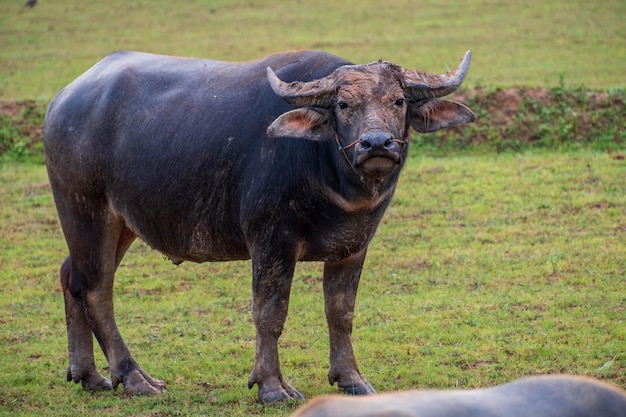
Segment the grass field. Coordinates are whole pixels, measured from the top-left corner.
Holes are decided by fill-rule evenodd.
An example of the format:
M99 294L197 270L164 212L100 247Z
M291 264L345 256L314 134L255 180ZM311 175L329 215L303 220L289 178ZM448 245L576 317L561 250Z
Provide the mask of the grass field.
M626 59L626 2L620 0L584 1L580 0L518 1L455 0L443 2L433 0L411 1L353 0L338 2L303 0L296 2L247 0L187 1L150 0L91 2L77 0L55 1L41 0L35 8L20 13L22 0L0 0L0 99L51 99L55 93L106 54L117 49L133 49L166 54L185 55L230 60L248 60L285 49L323 49L360 63L368 62L382 58L404 66L438 72L455 67L465 50L473 49L474 59L466 86L556 85L561 74L571 84L602 89L624 87L624 63Z
M371 1L320 2L159 0L93 2L40 0L34 9L22 11L22 1L0 0L0 102L37 99L37 105L22 107L17 128L11 118L0 117L0 213L0 410L0 416L82 415L187 416L288 416L298 405L261 406L246 385L254 357L254 328L250 313L251 283L249 262L174 266L144 244L134 243L115 277L115 305L118 324L135 358L151 374L168 382L168 392L156 397L127 398L122 391L91 394L64 380L67 354L63 301L58 282L58 268L67 254L40 154L21 159L26 148L41 153L41 144L20 135L39 132L42 106L61 88L112 50L127 49L230 60L247 60L285 49L323 49L362 63L382 58L409 67L442 72L457 64L465 49L475 53L466 87L493 91L506 86L585 86L579 90L556 88L548 106L526 98L514 113L498 112L501 124L478 123L469 128L489 143L477 154L435 148L436 136L414 143L394 199L370 248L357 301L354 342L361 369L379 392L416 388L484 387L530 374L565 373L589 375L626 387L626 182L624 101L626 49L626 4L623 0L583 1ZM323 309L320 264L300 264L296 272L288 321L280 341L283 375L307 397L337 391L327 383L328 339ZM517 135L532 139L542 147L515 154ZM585 89L608 91L600 105L584 93ZM97 366L107 374L105 358L98 351ZM484 109L475 109L483 121L492 116ZM421 153L446 154L443 158L425 157Z
M393 202L370 249L357 303L354 339L362 370L380 392L404 389L490 386L525 375L563 372L595 376L626 387L626 256L626 190L624 161L585 151L571 154L537 154L410 159ZM295 407L286 405L265 407L256 403L256 389L248 391L246 385L254 354L254 333L250 311L250 267L248 262L173 266L143 244L135 244L118 271L116 285L116 312L121 330L138 361L153 375L167 380L169 391L160 397L126 399L122 392L90 394L65 380L66 354L63 303L58 287L57 270L66 253L43 166L5 165L0 172L1 308L5 313L0 319L0 410L10 415L109 415L288 415ZM326 383L328 345L321 290L320 264L300 264L294 282L290 313L281 344L284 375L308 397L336 391ZM107 365L100 354L98 367Z

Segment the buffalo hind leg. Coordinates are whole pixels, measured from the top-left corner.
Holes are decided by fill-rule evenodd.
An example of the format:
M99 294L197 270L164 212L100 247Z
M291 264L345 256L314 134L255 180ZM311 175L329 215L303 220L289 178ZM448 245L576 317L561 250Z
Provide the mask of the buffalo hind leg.
M83 388L89 391L112 390L112 386L111 381L100 375L96 369L94 358L93 345L92 329L85 317L83 309L70 293L68 286L70 277L71 261L69 256L62 265L60 272L60 278L65 304L66 322L68 341L68 348L69 364L66 377L68 381L81 382Z
M301 393L284 380L280 370L278 350L278 340L282 332L287 315L291 283L295 267L295 261L258 259L253 256L253 318L256 329L256 352L253 370L248 381L248 388L252 388L255 383L259 386L258 397L261 402L268 403L289 400L305 400Z
M118 330L114 317L113 302L113 288L114 272L130 243L134 240L134 236L123 224L123 220L117 220L112 216L104 215L103 218L82 222L75 216L64 231L70 252L70 256L62 268L62 285L65 297L70 365L68 377L74 381L80 381L86 389L105 389L109 387L115 389L121 382L124 386L125 392L131 395L160 393L165 389L165 383L155 379L142 370L132 357ZM109 364L111 375L110 382L100 376L95 369L93 357L93 335L97 339ZM62 225L65 217L60 214Z
M323 282L326 316L329 329L330 349L330 368L328 376L331 385L337 382L339 389L347 394L360 395L375 394L376 392L372 386L359 371L353 351L351 337L356 296L366 250L358 254L338 262L325 262Z

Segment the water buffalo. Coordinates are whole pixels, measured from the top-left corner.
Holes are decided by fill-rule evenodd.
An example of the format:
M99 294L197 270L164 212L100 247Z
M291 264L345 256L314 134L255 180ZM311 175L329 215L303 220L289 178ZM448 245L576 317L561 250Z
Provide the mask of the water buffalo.
M617 387L590 378L567 375L553 375L529 377L495 387L469 390L416 390L377 395L364 398L351 398L336 395L322 396L315 398L296 412L292 417L495 417L626 417L626 393Z
M368 245L391 198L407 154L409 127L425 133L475 120L474 114L462 104L441 98L457 89L469 70L469 50L457 68L445 74L431 74L380 61L358 66L338 57L319 51L285 52L247 63L231 63L121 51L107 56L61 91L50 103L44 123L45 158L52 190L69 253L59 272L66 313L69 357L68 380L80 381L86 390L112 389L122 383L129 394L163 392L165 384L149 375L134 361L115 324L112 296L114 274L130 244L138 237L176 263L252 259L252 310L256 333L256 355L248 386L259 385L258 398L264 402L302 398L301 394L284 380L280 370L277 342L286 320L292 275L297 261L324 261L323 287L330 340L330 383L351 394L368 394L376 392L357 367L350 339L357 288ZM98 374L94 364L92 334L96 337L108 361L111 381Z

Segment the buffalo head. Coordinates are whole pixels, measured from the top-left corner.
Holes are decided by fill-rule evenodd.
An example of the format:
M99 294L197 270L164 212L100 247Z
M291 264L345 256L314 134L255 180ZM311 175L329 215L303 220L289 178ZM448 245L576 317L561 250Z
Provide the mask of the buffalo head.
M364 65L350 65L342 66L324 78L308 82L282 82L271 68L267 68L268 78L273 91L296 108L278 117L268 128L268 135L275 137L296 137L314 140L334 140L352 167L362 178L381 179L393 172L403 161L410 126L423 133L475 121L475 116L471 110L457 102L440 98L453 92L461 85L469 69L471 54L468 50L457 68L444 74L431 74L416 70L407 70L389 62L379 61Z

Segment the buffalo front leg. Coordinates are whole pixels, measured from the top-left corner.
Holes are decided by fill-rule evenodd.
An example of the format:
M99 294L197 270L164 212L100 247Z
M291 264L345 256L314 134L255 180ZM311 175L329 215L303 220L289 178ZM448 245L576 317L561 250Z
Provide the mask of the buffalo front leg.
M280 370L278 350L278 340L283 330L287 315L291 283L295 267L295 260L256 259L253 255L253 318L256 329L256 352L253 370L248 381L248 387L252 388L257 383L259 387L258 397L261 402L268 403L287 400L304 400L303 396L293 387L284 380Z
M359 371L353 351L351 337L356 296L366 251L365 250L358 254L338 262L325 262L323 282L326 316L329 329L330 349L330 368L328 376L331 385L337 382L339 389L348 394L358 395L375 394L376 392L372 386Z

